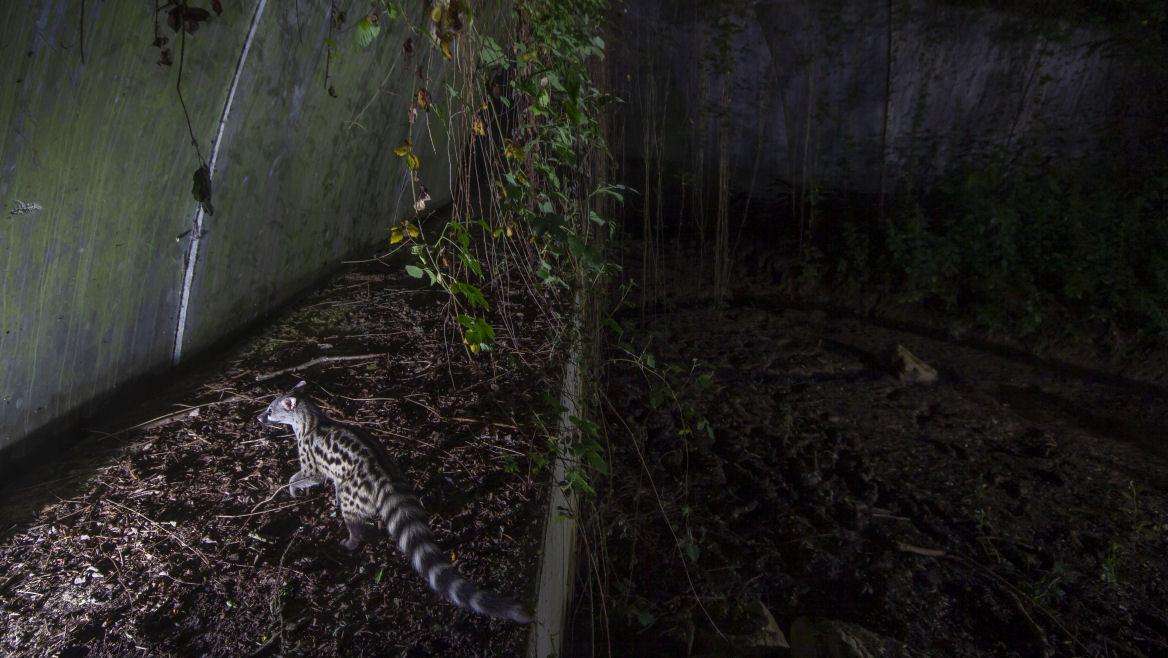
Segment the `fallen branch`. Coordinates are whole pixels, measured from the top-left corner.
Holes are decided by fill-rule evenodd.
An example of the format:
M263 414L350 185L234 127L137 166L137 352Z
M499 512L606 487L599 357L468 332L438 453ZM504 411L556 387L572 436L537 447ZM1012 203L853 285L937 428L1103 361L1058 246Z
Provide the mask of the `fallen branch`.
M249 398L237 395L229 398L208 402L186 407L116 431L112 433L105 434L100 438L103 440L119 436L128 432L140 429L148 430L157 428L174 422L184 417L188 417L191 413L203 408L249 400Z
M898 541L897 546L898 550L928 557L941 558L949 556L944 550L926 548L913 545Z
M271 380L283 375L312 367L325 363L336 362L342 362L366 360L389 356L389 353L383 353L343 356L326 356L316 358L299 365L256 376L255 381L260 382Z
M311 499L306 499L268 509L235 515L216 515L215 518L228 519L235 519L256 516L283 510L299 506L311 501Z

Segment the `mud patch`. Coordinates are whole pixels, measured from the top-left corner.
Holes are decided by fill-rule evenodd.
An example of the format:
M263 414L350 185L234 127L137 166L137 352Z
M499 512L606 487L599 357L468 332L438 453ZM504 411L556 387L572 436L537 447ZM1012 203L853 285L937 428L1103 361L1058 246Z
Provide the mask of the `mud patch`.
M721 307L690 289L687 302L621 318L628 341L652 351L659 370L675 365L668 379L682 404L660 404L661 381L624 361L611 361L606 384L612 473L589 525L595 558L580 579L575 630L580 645L618 654L690 655L734 632L735 611L759 599L788 637L800 619L835 619L839 628L860 629L877 645L914 655L1165 655L1168 647L1168 494L1161 484L1167 468L1161 453L1084 417L1098 418L1123 407L1095 407L1101 399L1120 399L1105 383L1082 382L966 346L961 349L883 326L747 299ZM880 355L899 343L941 371L934 386L905 385L880 367ZM714 428L709 436L686 428L700 415ZM702 371L712 375L708 387L694 385ZM786 655L778 648L752 654Z

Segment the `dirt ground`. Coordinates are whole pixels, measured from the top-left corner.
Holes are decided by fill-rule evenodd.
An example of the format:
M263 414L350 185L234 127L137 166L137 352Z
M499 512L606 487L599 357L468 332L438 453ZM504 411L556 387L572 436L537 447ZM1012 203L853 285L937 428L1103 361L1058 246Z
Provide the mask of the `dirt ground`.
M430 512L437 539L465 575L483 585L531 602L546 478L530 471L528 453L547 442L541 415L559 377L553 341L559 330L516 300L495 299L496 328L507 349L472 360L466 357L438 294L420 288L397 264L370 261L347 269L257 335L199 370L204 373L156 399L180 410L177 419L123 432L95 433L73 450L0 491L0 653L15 655L110 656L143 655L515 655L526 642L527 627L475 616L436 598L385 538L371 541L352 555L338 546L345 535L329 486L293 501L282 486L297 468L294 441L288 432L260 428L254 417L271 398L306 377L316 400L333 415L366 428L401 463ZM258 382L256 378L321 357L373 355L370 359L319 363Z
M720 309L706 288L683 289L642 316L634 309L620 316L628 343L652 353L655 373L620 351L612 352L606 380L606 419L612 472L591 523L589 549L594 556L580 581L574 625L584 655L789 655L780 645L789 641L794 655L845 636L874 655L975 656L1168 656L1168 454L1161 429L1168 418L1168 398L1157 384L1076 369L860 318L840 316L766 292L768 281L739 288ZM899 344L940 372L934 385L901 383L887 356ZM664 265L663 279L684 280L676 263Z

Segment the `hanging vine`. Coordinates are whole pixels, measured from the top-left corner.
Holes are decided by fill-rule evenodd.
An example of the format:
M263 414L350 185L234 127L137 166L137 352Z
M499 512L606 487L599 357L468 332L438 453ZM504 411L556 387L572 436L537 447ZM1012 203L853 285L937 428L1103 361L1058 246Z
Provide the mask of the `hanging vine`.
M408 244L412 259L405 271L445 291L469 354L493 350L496 331L487 317L492 289L498 294L509 280L502 264L521 265L519 278L539 302L594 285L614 268L597 244L614 227L602 211L601 199L622 200L622 189L599 178L599 162L608 156L598 118L608 99L592 82L592 65L603 57L605 44L599 33L605 2L601 0L519 0L504 17L514 41L506 45L477 29L471 4L460 0L435 0L418 23L409 23L408 15L396 2L382 2L357 24L356 43L368 47L377 40L383 20L406 20L407 27L403 50L412 54L416 37L446 59L456 74L440 99L422 84L416 86L403 109L412 130L421 115L445 121L451 137L454 205L451 217L434 235L425 235L419 217L427 212L431 198L424 181L430 174L411 136L394 148L410 180L415 217L405 219L390 231L390 244Z

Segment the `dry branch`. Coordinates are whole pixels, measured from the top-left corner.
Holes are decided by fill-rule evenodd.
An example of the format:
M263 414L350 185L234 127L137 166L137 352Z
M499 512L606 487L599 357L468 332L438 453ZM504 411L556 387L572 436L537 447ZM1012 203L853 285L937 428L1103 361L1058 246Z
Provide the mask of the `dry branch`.
M319 357L306 362L299 365L256 376L255 382L261 382L268 381L283 375L312 367L325 363L366 360L389 356L390 353L381 352L361 355L339 356L331 356Z
M146 430L155 429L188 416L193 412L203 408L248 400L248 398L241 396L235 396L225 399L203 403L186 407L116 431L102 436L103 440L122 435L131 431L141 429Z

